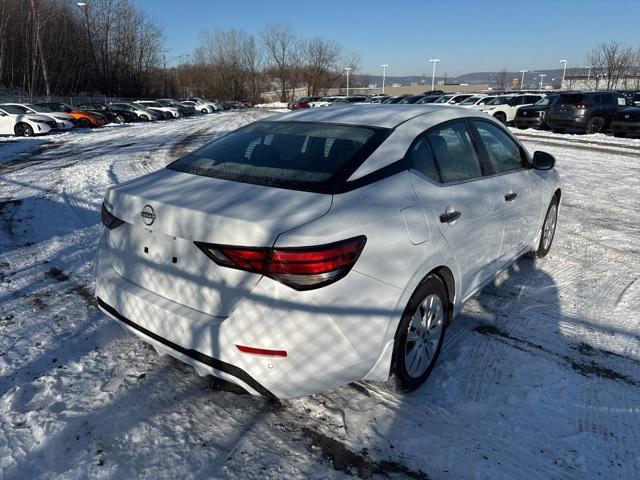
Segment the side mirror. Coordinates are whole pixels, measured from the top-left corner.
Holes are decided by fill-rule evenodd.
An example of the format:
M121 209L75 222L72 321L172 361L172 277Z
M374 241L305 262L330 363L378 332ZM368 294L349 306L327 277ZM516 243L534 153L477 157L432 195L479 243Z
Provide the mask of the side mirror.
M536 151L533 156L533 168L537 170L549 170L553 168L555 164L555 158L550 154L543 151Z

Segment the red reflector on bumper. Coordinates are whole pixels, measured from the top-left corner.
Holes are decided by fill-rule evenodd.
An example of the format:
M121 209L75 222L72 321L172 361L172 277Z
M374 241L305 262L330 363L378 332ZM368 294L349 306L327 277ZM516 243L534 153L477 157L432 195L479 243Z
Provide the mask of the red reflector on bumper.
M283 357L287 357L287 352L283 350L274 350L264 349L246 346L236 345L236 346L241 352L246 353L258 355L269 356Z

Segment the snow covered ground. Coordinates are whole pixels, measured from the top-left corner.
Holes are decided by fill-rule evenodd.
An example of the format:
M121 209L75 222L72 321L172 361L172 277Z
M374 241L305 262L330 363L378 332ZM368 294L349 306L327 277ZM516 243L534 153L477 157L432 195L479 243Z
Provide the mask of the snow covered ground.
M97 312L93 299L92 263L100 231L99 209L106 187L156 169L230 129L270 113L250 110L162 123L119 126L36 139L0 141L0 479L97 478L279 478L543 479L640 478L640 331L637 313L640 303L640 140L516 131L531 149L544 149L555 155L564 182L563 201L556 242L545 260L523 259L470 302L449 331L440 362L424 388L404 396L381 384L359 383L300 400L277 402L244 394L226 385L214 388L185 365L156 353Z

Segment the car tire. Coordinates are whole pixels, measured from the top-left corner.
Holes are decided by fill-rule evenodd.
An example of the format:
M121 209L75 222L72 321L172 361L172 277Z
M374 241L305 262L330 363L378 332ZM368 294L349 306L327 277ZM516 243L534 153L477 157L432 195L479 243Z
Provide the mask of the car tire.
M201 113L206 114L208 113L208 110L206 109L201 109Z
M552 128L552 132L554 133L561 134L565 133L565 129L563 128Z
M35 134L33 129L29 124L21 122L21 123L16 124L14 128L14 132L16 136L27 137L31 137Z
M146 121L144 122L150 121L150 119L148 115L143 114L139 116L139 119L142 121Z
M556 229L559 201L558 195L554 195L547 210L541 232L538 247L535 252L530 252L530 256L533 257L543 258L547 255L552 245Z
M115 123L119 124L123 124L127 121L126 120L123 115L117 115L115 118Z
M615 132L614 130L613 135L614 137L621 138L625 138L627 137L627 133L625 132Z
M508 124L507 123L507 119L506 115L502 112L498 112L494 114L494 118L496 119L504 125Z
M406 392L413 391L423 384L429 376L437 361L441 350L450 313L450 305L446 288L442 280L436 275L429 275L420 284L411 297L401 318L395 337L392 368L398 390Z
M589 134L604 133L606 120L602 117L595 116L590 118L586 129L586 133Z
M79 119L78 123L81 128L89 128L92 126L90 121L88 118L84 117L83 117Z

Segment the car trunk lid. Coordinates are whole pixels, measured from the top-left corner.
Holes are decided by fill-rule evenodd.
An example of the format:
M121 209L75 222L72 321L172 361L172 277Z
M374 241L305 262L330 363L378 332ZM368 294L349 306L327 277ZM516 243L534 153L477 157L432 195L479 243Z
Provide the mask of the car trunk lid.
M113 266L118 274L143 288L170 300L212 315L227 316L239 299L247 295L260 279L260 275L219 266L194 245L194 241L219 244L257 247L272 246L279 234L321 217L331 208L332 195L281 189L206 177L164 169L111 189L105 200L108 211L127 223L107 232L107 241Z

